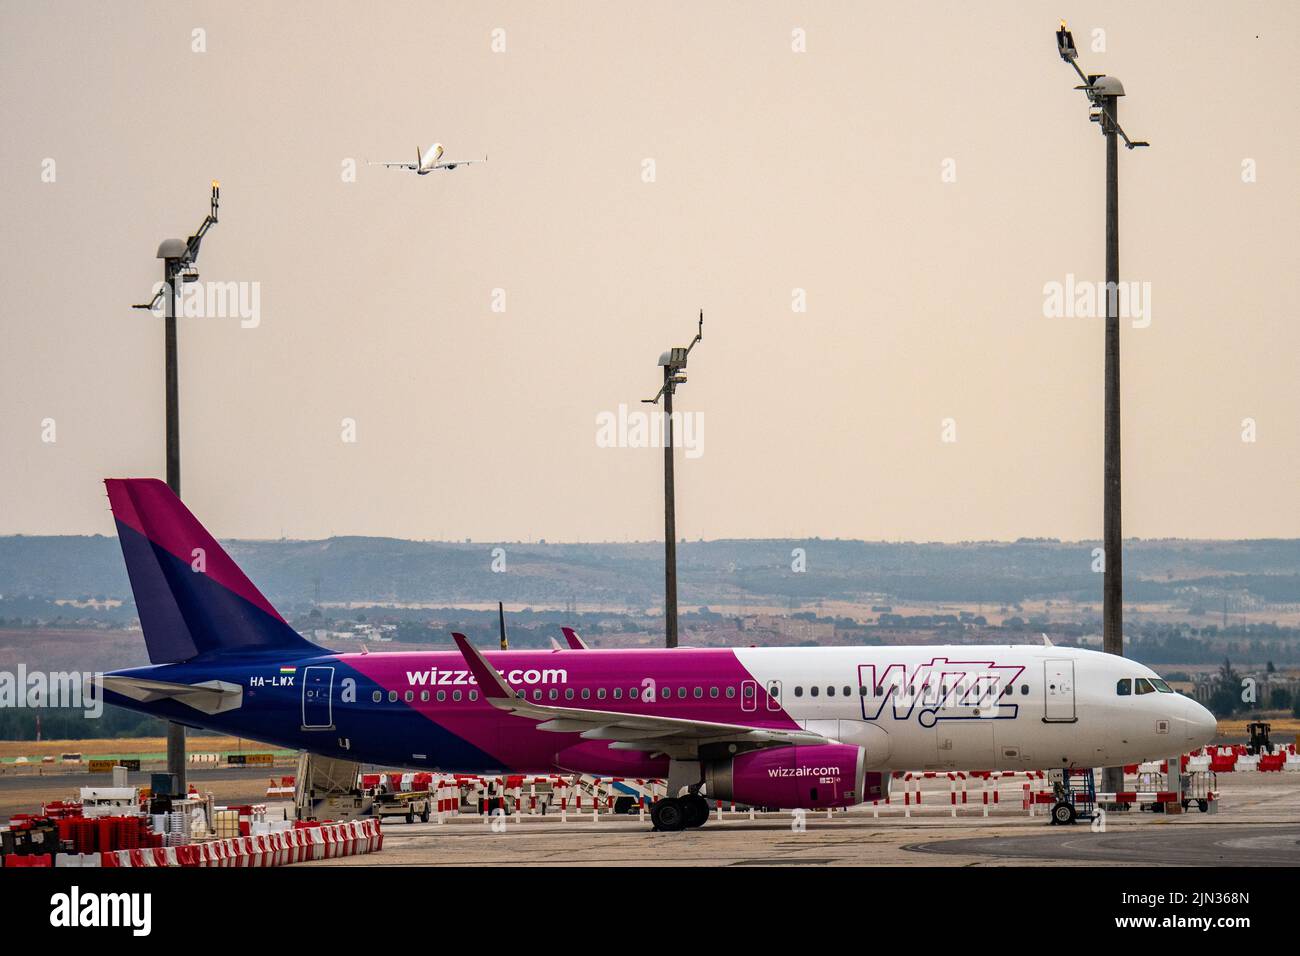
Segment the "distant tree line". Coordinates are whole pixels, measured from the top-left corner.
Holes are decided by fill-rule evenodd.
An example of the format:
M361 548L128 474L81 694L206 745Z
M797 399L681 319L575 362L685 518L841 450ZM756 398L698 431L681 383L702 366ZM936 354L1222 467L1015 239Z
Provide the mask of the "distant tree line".
M0 709L0 739L30 741L36 740L37 721L39 716L41 737L46 740L63 739L77 740L86 739L164 736L166 732L165 721L106 704L99 718L88 718L81 709L65 708L44 708Z
M1267 699L1248 699L1244 691L1246 685L1241 675L1233 666L1229 659L1224 659L1211 683L1212 689L1206 705L1217 717L1252 716L1252 712L1264 710L1290 710L1293 716L1300 717L1300 699L1287 686L1273 686L1268 688ZM1270 661L1266 667L1268 674L1275 671L1274 665Z

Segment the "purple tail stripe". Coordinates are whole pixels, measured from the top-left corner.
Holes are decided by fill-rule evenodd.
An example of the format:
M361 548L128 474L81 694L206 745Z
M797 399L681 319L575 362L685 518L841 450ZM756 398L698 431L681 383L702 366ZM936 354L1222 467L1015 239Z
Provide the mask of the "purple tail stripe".
M120 522L145 536L151 542L183 562L192 565L201 558L208 577L283 624L282 617L164 482L157 479L106 479L105 483L114 517Z

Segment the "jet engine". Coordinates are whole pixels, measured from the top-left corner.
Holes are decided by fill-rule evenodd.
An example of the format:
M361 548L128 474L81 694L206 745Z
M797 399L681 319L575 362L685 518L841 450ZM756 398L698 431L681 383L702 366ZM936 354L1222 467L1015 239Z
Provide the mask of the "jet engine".
M866 771L867 759L866 748L844 744L818 744L775 747L745 752L725 759L706 762L703 769L707 795L710 800L732 801L749 805L784 809L846 807L874 799L883 799L887 792L888 774Z

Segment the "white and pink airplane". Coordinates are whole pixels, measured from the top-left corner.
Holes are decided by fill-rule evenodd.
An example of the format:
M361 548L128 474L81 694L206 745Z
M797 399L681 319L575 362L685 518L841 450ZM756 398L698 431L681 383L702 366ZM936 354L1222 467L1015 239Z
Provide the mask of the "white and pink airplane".
M591 650L568 629L565 649L483 652L457 633L455 651L335 654L296 633L164 483L153 479L113 479L107 488L151 663L104 676L105 700L170 720L342 759L419 769L483 773L571 773L668 779L668 796L653 805L652 820L661 831L700 826L708 820L708 798L787 809L845 807L883 796L893 770L1013 770L1110 766L1176 756L1213 740L1217 722L1203 706L1175 692L1150 669L1127 659L1093 651L1044 645Z
M368 165L407 169L415 172L419 175L426 175L437 170L454 170L459 166L487 162L487 154L482 159L447 161L441 161L445 150L441 143L434 143L427 150L421 151L417 146L417 158L415 162L369 162Z

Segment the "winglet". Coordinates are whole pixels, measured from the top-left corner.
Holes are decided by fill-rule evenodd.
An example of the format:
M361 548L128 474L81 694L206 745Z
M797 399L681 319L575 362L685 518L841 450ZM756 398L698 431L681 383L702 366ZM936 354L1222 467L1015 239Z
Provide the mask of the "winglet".
M490 665L479 650L473 646L464 634L454 632L452 636L476 681L482 689L485 697L490 700L498 700L515 697L514 693L495 668Z
M588 646L575 630L567 626L561 628L570 649L579 650L588 650Z
M1055 646L1048 636L1044 633L1041 634L1045 646L1051 647Z

